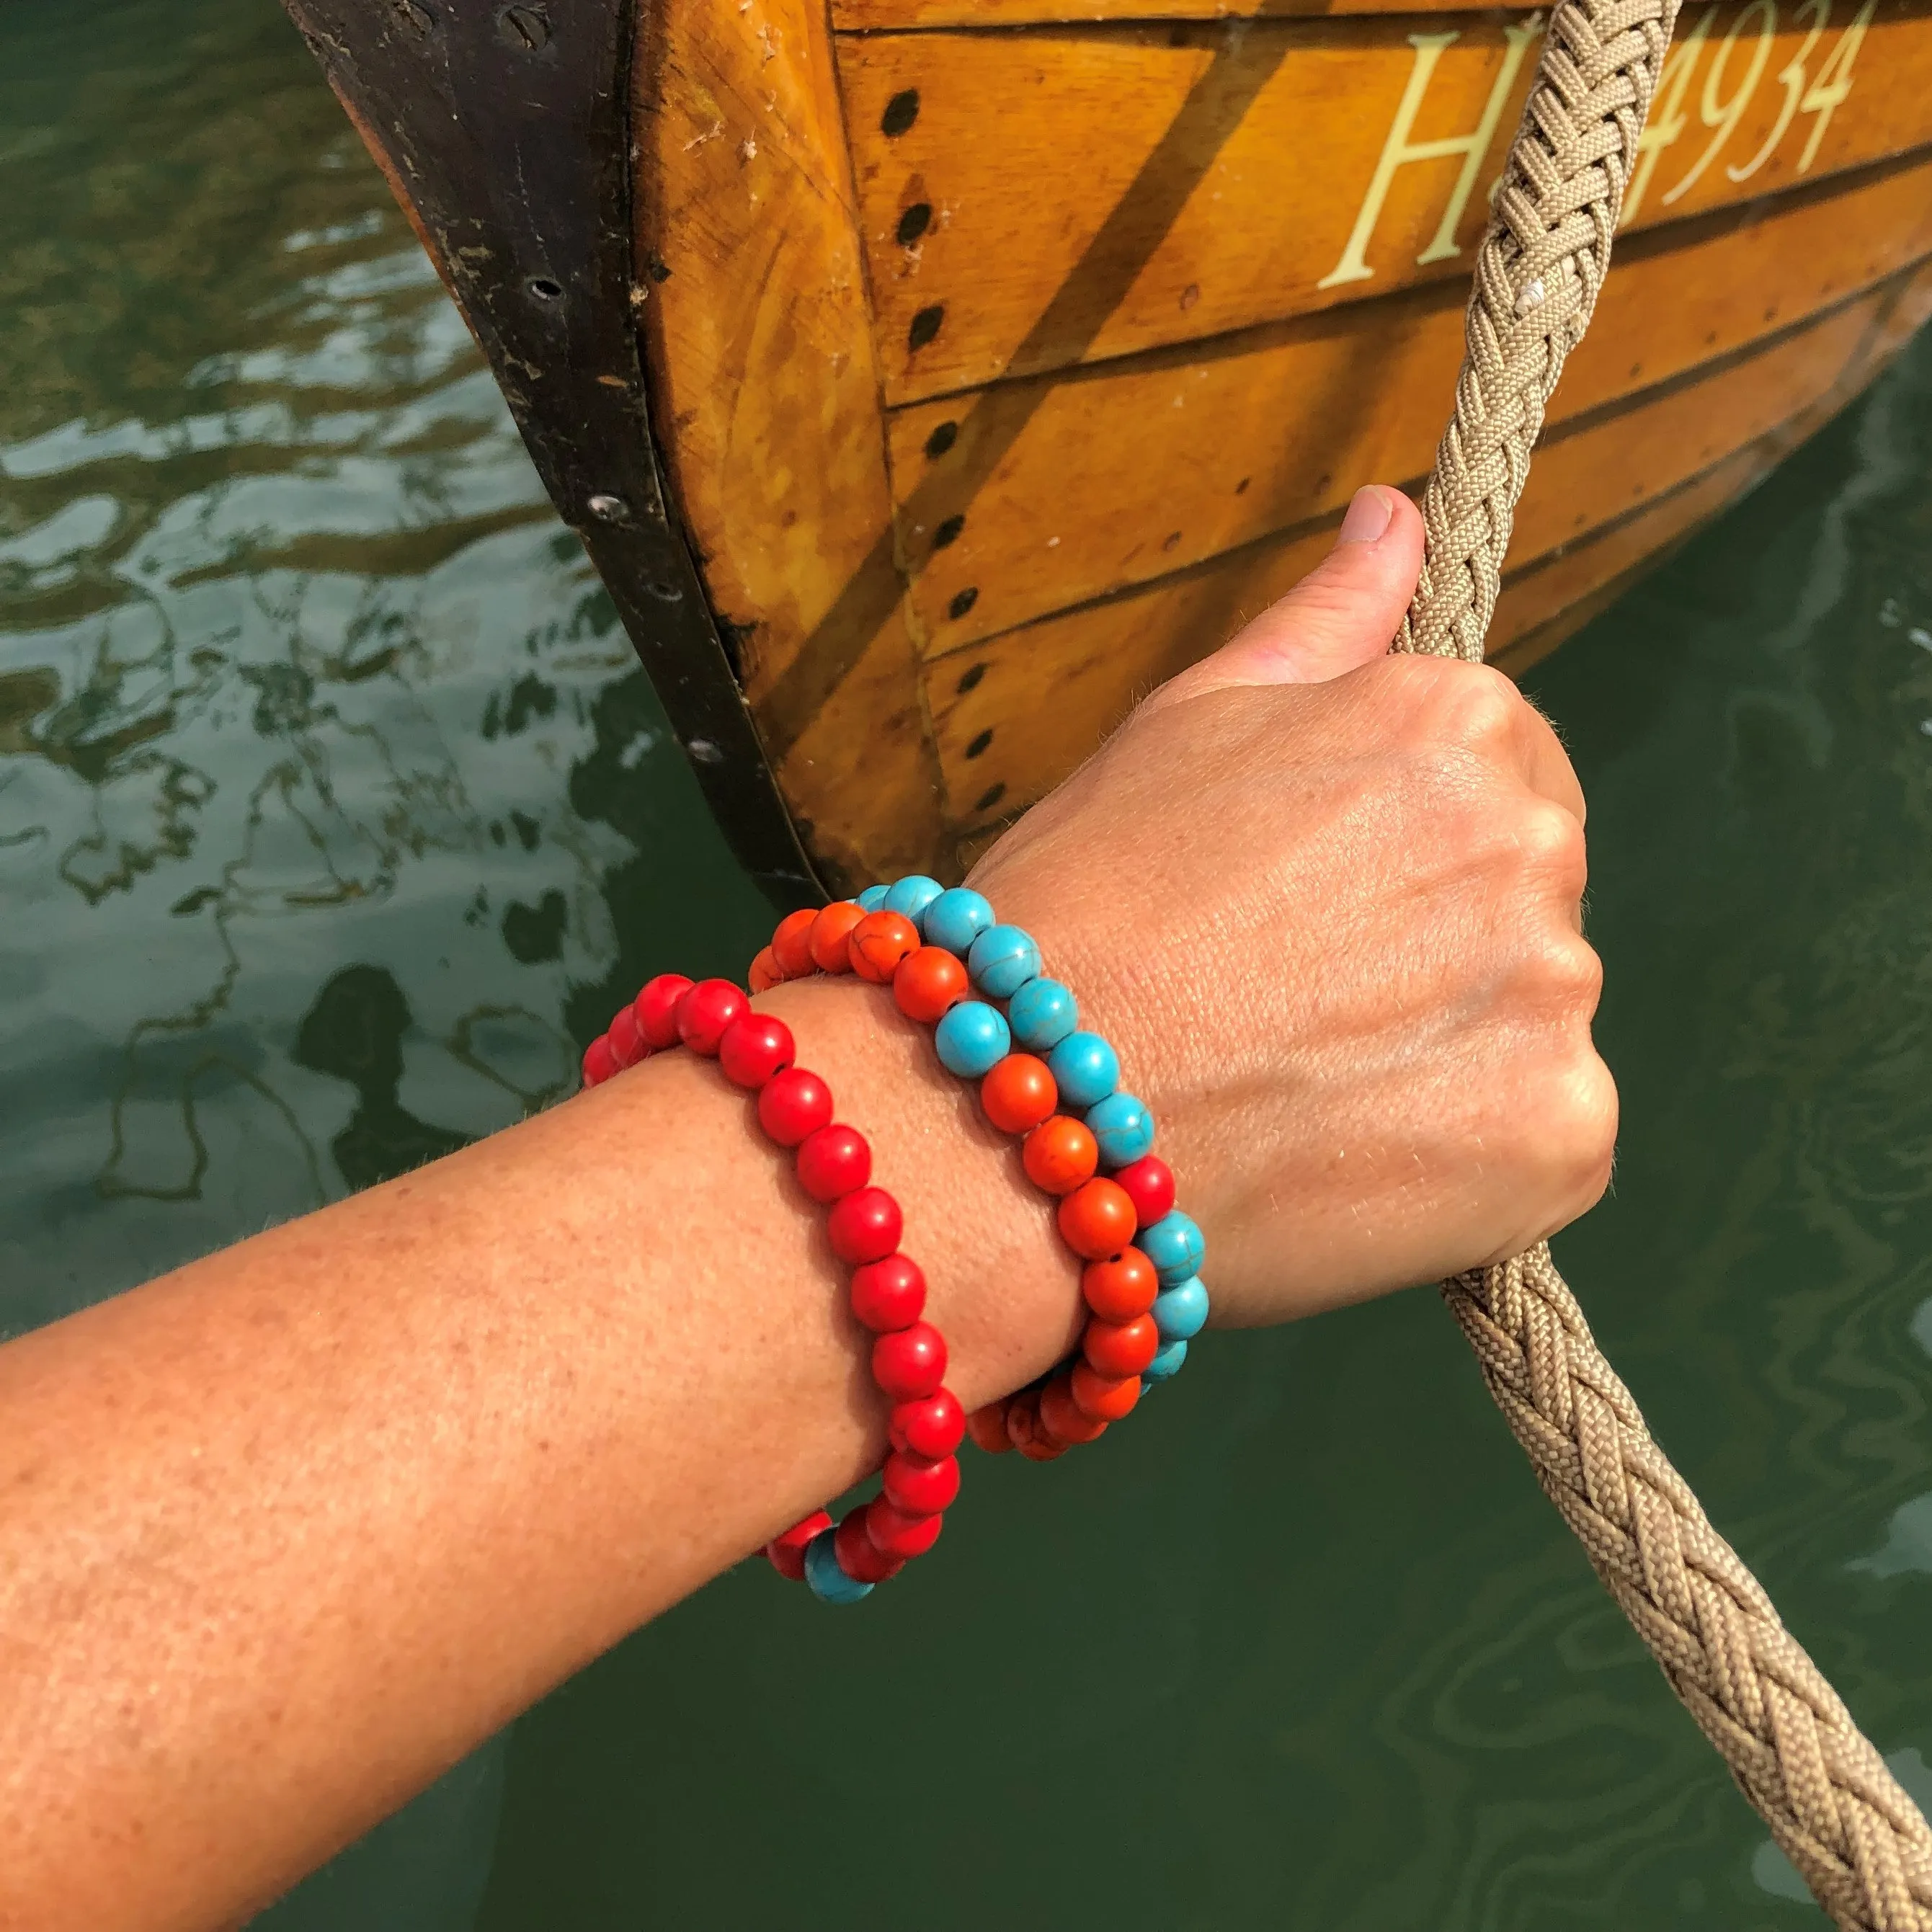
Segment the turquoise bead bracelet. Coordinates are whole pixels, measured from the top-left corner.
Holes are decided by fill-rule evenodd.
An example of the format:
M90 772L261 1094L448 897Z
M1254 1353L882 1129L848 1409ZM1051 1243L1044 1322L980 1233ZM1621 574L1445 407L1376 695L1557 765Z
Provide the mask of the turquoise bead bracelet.
M1090 1311L1079 1355L1036 1384L970 1418L973 1436L986 1448L1014 1447L1040 1460L1094 1437L1131 1409L1140 1394L1175 1374L1210 1312L1201 1273L1205 1247L1198 1225L1174 1206L1172 1173L1152 1154L1156 1125L1145 1102L1121 1088L1119 1057L1105 1037L1080 1027L1078 1002L1067 986L1045 975L1040 946L1024 929L1000 922L983 894L912 874L811 914L792 914L754 966L754 985L848 966L873 982L891 984L901 1010L933 1025L935 1054L956 1077L980 1082L982 1102L997 1124L1022 1136L1028 1174L1060 1200L1060 1231L1086 1264L1082 1288Z

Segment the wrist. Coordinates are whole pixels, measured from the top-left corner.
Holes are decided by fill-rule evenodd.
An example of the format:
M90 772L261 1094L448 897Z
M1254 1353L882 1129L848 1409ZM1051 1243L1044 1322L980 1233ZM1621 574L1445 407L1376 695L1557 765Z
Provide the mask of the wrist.
M1081 1321L1078 1264L1054 1232L1052 1204L1024 1176L1016 1145L983 1119L972 1086L962 1084L937 1063L929 1030L904 1017L886 993L850 979L788 982L758 996L754 1006L784 1020L797 1040L801 1061L824 1074L836 1097L836 1116L864 1134L874 1149L874 1179L897 1198L905 1214L904 1246L928 1278L928 1316L947 1338L949 1384L970 1410L1008 1393L1043 1373L1075 1347Z

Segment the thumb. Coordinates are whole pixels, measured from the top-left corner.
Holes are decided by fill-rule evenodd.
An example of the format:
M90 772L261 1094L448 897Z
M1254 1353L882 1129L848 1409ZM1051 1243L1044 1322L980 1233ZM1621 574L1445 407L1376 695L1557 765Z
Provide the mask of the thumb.
M1371 484L1355 493L1330 554L1292 590L1248 624L1220 651L1179 675L1150 702L1184 698L1230 686L1326 682L1373 661L1387 652L1415 589L1424 547L1421 514L1406 496L1390 487Z

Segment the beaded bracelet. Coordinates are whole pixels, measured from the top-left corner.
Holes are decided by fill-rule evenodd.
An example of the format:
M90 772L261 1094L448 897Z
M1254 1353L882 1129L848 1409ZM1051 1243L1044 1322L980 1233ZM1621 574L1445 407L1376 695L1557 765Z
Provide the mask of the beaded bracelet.
M744 991L729 981L662 975L652 980L584 1054L584 1084L592 1087L656 1052L680 1045L716 1060L733 1084L755 1096L758 1119L767 1137L794 1154L796 1174L806 1192L828 1208L827 1233L834 1254L852 1268L849 1299L854 1314L874 1336L869 1360L874 1381L892 1402L882 1493L835 1525L827 1512L815 1511L766 1546L772 1565L830 1604L856 1602L934 1544L960 1484L956 1454L967 1426L963 1407L944 1382L948 1353L939 1330L922 1318L926 1292L922 1272L899 1248L903 1215L896 1199L871 1182L872 1150L856 1130L835 1121L832 1092L820 1077L796 1066L794 1036L781 1019L753 1012Z
M1034 1460L1049 1460L1130 1413L1142 1392L1175 1374L1209 1315L1209 1295L1199 1276L1204 1247L1197 1224L1175 1209L1172 1172L1151 1153L1155 1126L1144 1102L1120 1089L1118 1056L1101 1036L1079 1029L1077 1002L1064 984L1042 976L1038 945L1020 928L1000 925L984 896L916 874L820 909L788 914L751 968L754 991L816 972L845 972L891 988L901 1011L934 1028L935 1051L950 1072L979 1082L982 1108L996 1126L1022 1139L1022 1165L1034 1184L1056 1198L1058 1232L1083 1262L1082 1292L1088 1311L1076 1360L967 1420L975 1443L994 1454L1015 1447Z

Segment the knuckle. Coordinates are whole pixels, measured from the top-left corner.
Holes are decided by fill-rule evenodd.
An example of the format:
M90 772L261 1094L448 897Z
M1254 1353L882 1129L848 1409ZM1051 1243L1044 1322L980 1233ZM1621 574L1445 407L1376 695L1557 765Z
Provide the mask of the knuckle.
M1556 1202L1570 1219L1594 1204L1608 1186L1612 1171L1618 1117L1618 1102L1614 1078L1600 1058L1588 1045L1552 1072L1544 1095L1542 1113L1545 1156Z
M1513 730L1524 700L1510 679L1491 667L1455 660L1436 660L1440 673L1430 681L1423 702L1423 724L1432 738L1470 750L1488 750Z
M1603 986L1603 966L1599 956L1581 935L1568 928L1561 927L1526 943L1519 962L1518 978L1533 1004L1586 1019L1594 1012Z
M1522 797L1511 816L1510 839L1525 868L1561 888L1568 897L1580 897L1587 879L1586 844L1582 823L1562 806L1536 794Z

